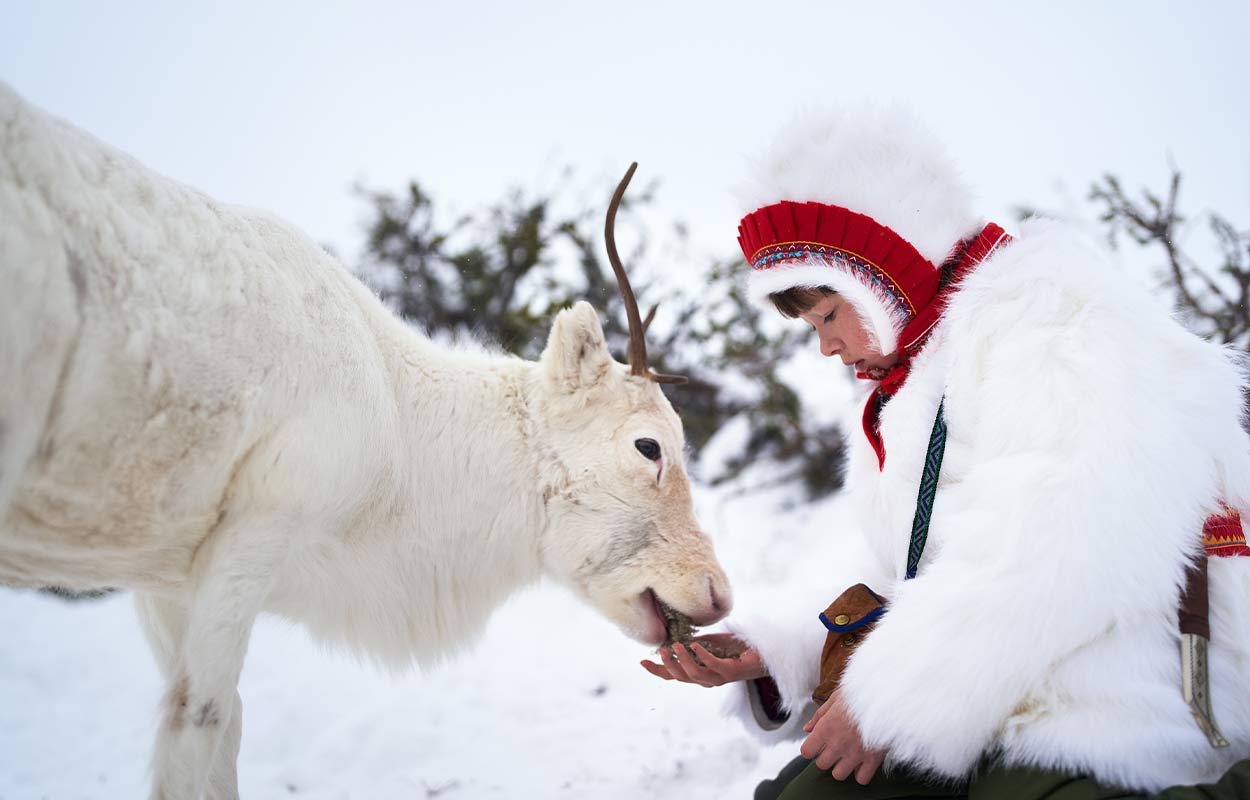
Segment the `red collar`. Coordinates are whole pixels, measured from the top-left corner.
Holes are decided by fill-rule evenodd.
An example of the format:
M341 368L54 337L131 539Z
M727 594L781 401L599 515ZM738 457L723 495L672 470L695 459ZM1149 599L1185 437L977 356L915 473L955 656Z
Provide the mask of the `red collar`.
M950 298L962 280L999 247L1011 241L1011 237L997 224L989 223L976 236L958 243L943 264L942 271L950 276L934 297L901 332L899 338L899 358L895 365L887 370L880 369L857 373L856 378L880 381L866 402L863 421L864 431L878 456L879 468L884 467L885 449L879 431L879 415L882 407L902 386L908 376L913 359L921 351L945 310Z

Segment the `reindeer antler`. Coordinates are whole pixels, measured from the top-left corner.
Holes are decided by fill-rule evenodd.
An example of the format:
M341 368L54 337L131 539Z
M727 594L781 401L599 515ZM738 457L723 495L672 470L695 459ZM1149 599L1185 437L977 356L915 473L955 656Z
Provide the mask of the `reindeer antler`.
M637 167L637 162L633 162L613 193L608 209L605 224L605 241L610 263L614 271L625 306L629 325L630 339L628 350L628 361L633 375L646 377L658 383L685 383L689 380L683 376L669 375L652 372L647 366L645 335L647 328L654 317L656 306L651 308L644 323L641 317L635 296L618 254L615 242L614 229L615 216L626 189Z

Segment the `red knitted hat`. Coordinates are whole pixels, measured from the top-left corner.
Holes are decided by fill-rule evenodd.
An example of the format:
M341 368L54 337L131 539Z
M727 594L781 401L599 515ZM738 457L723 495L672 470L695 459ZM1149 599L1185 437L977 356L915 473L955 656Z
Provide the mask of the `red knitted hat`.
M739 224L738 239L751 270L748 280L748 292L757 303L774 293L798 287L827 287L846 296L874 333L884 353L897 349L897 334L927 306L938 290L939 269L892 229L847 208L826 203L782 201L758 209L746 215Z
M972 211L971 194L941 144L916 117L901 107L862 104L803 112L782 125L772 145L752 161L745 180L736 193L744 216L739 227L739 241L749 264L746 289L754 302L768 308L767 295L799 287L827 287L841 294L858 313L883 353L896 352L903 328L928 316L937 292L941 264L957 243L977 234L983 224Z

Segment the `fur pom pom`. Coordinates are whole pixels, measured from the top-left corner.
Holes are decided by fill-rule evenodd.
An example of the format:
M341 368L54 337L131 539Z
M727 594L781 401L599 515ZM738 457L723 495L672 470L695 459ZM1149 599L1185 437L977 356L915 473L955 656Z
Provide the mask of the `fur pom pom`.
M896 106L882 108L864 104L836 110L802 113L786 124L765 154L754 162L751 177L735 192L744 213L781 200L814 201L838 205L866 215L897 232L934 264L941 263L954 243L978 230L981 220L971 211L972 195L938 140L911 114Z

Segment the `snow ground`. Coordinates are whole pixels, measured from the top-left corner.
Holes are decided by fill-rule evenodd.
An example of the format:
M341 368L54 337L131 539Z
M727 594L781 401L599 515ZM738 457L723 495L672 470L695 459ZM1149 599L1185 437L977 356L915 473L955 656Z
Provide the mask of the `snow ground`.
M476 649L441 667L394 677L312 643L302 631L272 617L258 621L243 674L244 732L239 768L242 797L342 800L349 798L750 798L754 785L797 754L797 744L762 749L740 725L719 713L726 691L655 680L637 665L651 651L626 638L559 587L544 584L519 594L496 614ZM76 604L37 592L0 590L0 800L146 797L147 765L162 689L126 593ZM838 536L844 503L839 498L780 512L778 495L738 497L705 488L696 490L696 508L735 587L737 609L747 609L797 581L825 581L825 562L812 554L837 555L829 540Z

